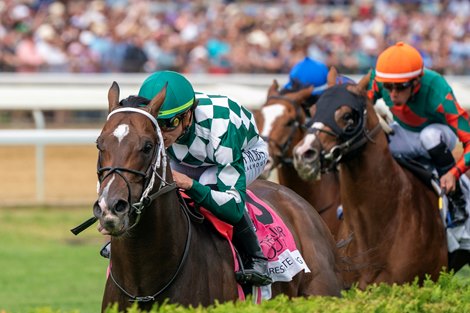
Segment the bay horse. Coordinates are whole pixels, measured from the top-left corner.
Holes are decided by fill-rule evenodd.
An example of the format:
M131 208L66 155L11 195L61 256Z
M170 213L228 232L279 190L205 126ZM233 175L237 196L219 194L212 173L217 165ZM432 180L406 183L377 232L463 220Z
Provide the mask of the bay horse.
M168 298L170 303L177 303L187 306L209 305L217 302L238 300L238 291L234 273L235 263L229 243L214 231L214 227L194 210L183 205L172 178L170 167L163 144L162 133L155 118L158 114L166 95L166 86L144 107L119 102L119 86L115 81L108 91L109 115L97 140L98 155L98 198L93 208L94 216L99 222L98 230L105 235L111 235L111 248L110 271L106 284L102 304L103 311L111 304L118 303L120 311L130 306L132 301L137 301L140 309L149 310L155 303L160 304ZM281 217L292 233L298 248L312 272L308 273L301 271L289 282L277 282L272 285L272 295L285 294L291 297L317 295L339 296L343 286L341 277L337 269L337 252L335 243L328 229L308 203L290 189L268 181L256 181L248 188L273 208Z
M321 180L313 180L305 181L300 178L293 165L293 147L304 137L307 120L307 114L302 104L311 94L313 87L309 87L294 92L280 93L278 84L275 79L268 90L267 99L255 117L257 125L261 135L268 144L269 158L264 170L263 177L269 177L272 171L276 170L279 183L290 188L305 199L317 210L335 238L341 221L337 216L337 209L340 203L338 174L336 170L329 170L324 173Z
M375 283L396 283L400 284L411 282L417 277L422 282L428 274L435 281L448 262L445 232L438 208L438 197L436 193L412 173L399 165L390 152L386 135L382 130L370 99L365 95L368 79L366 75L357 86L334 86L335 79L328 80L329 87L317 103L317 111L308 133L294 149L294 164L300 176L309 179L316 177L323 167L340 165L340 192L345 216L337 237L343 244L339 251L344 261L343 277L347 286L357 281L359 288L364 289L367 285Z

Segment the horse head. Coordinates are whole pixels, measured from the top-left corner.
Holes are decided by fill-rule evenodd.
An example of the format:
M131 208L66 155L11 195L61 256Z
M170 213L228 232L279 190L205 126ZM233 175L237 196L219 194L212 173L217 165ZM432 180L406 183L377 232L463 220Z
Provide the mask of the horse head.
M316 104L312 119L312 123L305 136L294 148L294 165L300 176L306 180L320 179L322 172L327 171L337 166L342 160L352 158L370 138L370 133L367 129L368 124L375 125L377 117L374 113L369 116L375 121L368 121L367 110L373 110L371 101L366 96L366 89L368 81L367 75L356 85L349 84L341 85L336 85L336 70L331 69L328 78L328 88Z
M306 114L301 104L311 95L313 87L308 87L298 91L281 94L278 90L279 86L275 79L268 91L266 103L261 108L257 122L262 137L268 144L269 154L269 158L262 175L265 179L269 176L270 172L282 164L291 164L292 160L292 150L295 144L302 138L306 121Z
M98 178L98 198L93 207L94 216L99 220L99 229L101 233L116 236L124 234L137 223L148 195L157 183L165 182L166 177L166 158L162 135L155 118L165 98L166 92L166 87L150 101L137 97L131 97L119 102L119 85L114 81L108 92L109 114L100 135L97 140L98 158L97 170Z

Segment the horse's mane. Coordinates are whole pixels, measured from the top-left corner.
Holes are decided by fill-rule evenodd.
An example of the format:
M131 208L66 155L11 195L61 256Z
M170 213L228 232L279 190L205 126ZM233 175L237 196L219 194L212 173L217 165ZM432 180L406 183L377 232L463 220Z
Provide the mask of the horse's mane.
M148 105L150 102L150 100L146 98L139 96L131 95L126 98L121 100L118 104L122 107L131 107L136 108Z

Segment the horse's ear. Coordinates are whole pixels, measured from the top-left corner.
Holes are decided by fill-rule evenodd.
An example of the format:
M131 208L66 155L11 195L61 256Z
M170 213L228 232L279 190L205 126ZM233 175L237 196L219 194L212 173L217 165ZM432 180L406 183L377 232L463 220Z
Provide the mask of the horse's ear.
M118 84L114 81L113 81L112 85L109 90L108 93L108 103L109 107L108 112L109 113L119 106L119 99L120 89Z
M307 87L300 90L294 94L293 95L294 100L299 103L303 101L309 97L312 93L314 89L314 85Z
M336 81L337 79L338 73L335 67L331 66L327 76L327 83L328 87L332 87L332 86L336 85Z
M357 95L364 96L368 95L367 94L367 88L370 81L371 72L369 70L369 73L363 77L357 85L351 85L347 86L347 89L351 92Z
M369 85L371 73L371 71L369 71L368 74L363 77L358 84L358 89L366 91L368 86Z
M314 117L316 113L317 109L317 106L315 105L311 105L309 109L310 117Z
M168 83L166 83L164 87L161 89L159 93L155 95L155 96L146 107L148 112L153 116L157 117L161 107L165 99L167 90Z
M279 85L276 79L274 79L272 84L271 85L268 90L268 97L272 96L273 95L278 94L278 91Z

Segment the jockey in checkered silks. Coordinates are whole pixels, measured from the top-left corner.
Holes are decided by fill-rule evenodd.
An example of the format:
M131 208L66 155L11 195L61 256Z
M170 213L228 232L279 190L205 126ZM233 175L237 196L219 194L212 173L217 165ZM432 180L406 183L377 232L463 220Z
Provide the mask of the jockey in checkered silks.
M266 285L272 282L268 274L267 259L263 254L252 222L245 208L246 187L261 174L268 159L268 146L259 135L252 113L244 107L226 96L212 95L194 91L191 83L179 73L170 71L160 71L152 74L143 82L138 96L133 99L139 101L143 107L147 104L167 85L166 96L160 110L157 120L162 131L166 150L169 157L174 181L192 200L212 213L217 217L233 226L233 242L244 261L244 270L236 274L240 282L256 285Z

